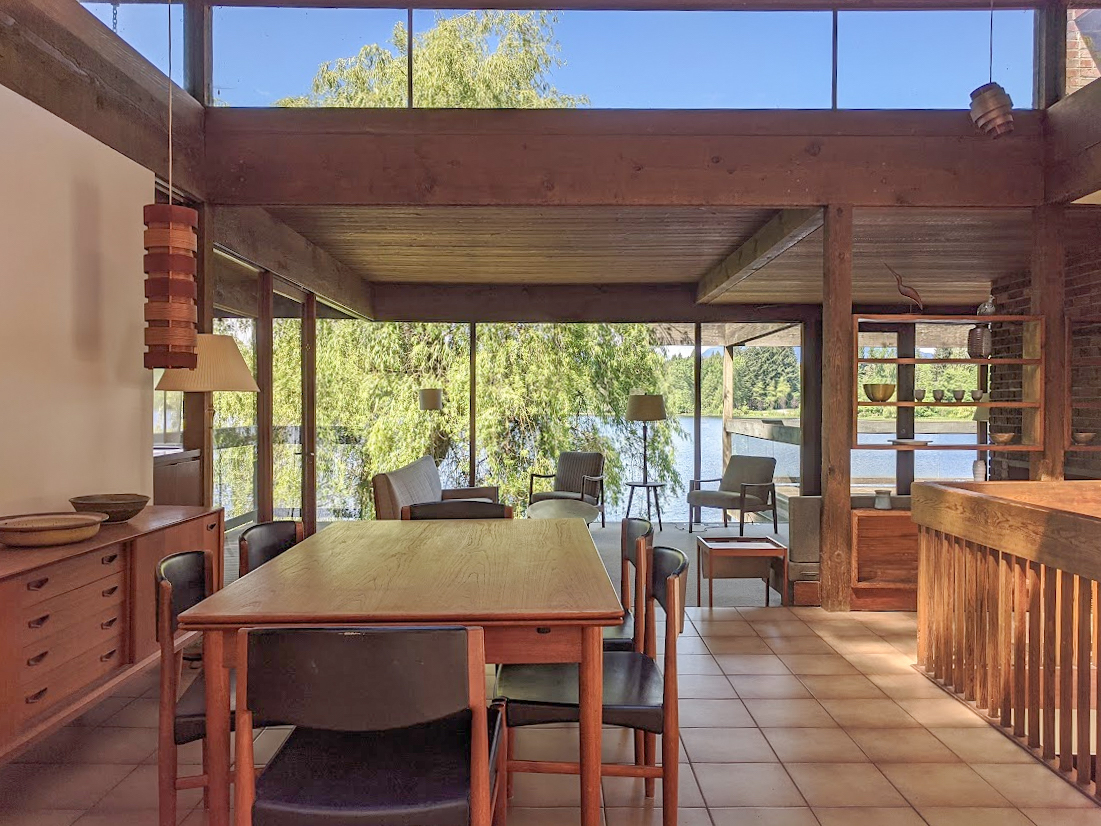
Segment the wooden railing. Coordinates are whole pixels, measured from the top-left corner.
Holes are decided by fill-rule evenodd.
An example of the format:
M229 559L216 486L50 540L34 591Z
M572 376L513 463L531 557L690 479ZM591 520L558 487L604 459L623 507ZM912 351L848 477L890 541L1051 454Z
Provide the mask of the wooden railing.
M960 486L971 501L956 502L943 485L932 485L923 493L915 492L915 519L919 524L918 664L933 680L974 706L1025 748L1095 796L1101 786L1101 770L1096 745L1101 742L1101 685L1096 678L1101 621L1096 570L1101 559L1101 534L1093 517L1037 507L1036 502L1007 502L998 496L984 505L973 498L979 486ZM1081 558L1081 537L1073 522L1080 515L1098 553L1086 564L1073 565L1072 558ZM975 536L993 533L1002 547L1013 546L1013 552L982 544ZM950 532L942 529L954 522L957 528ZM1021 539L1011 540L1016 528Z

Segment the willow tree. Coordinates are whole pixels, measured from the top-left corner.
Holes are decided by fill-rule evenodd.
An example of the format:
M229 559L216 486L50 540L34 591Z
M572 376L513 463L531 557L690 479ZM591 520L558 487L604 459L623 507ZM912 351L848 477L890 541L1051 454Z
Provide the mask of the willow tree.
M607 456L608 498L618 501L623 480L642 454L638 426L625 420L626 399L634 389L662 392L664 371L655 336L647 325L570 325L480 324L477 350L476 475L480 483L500 485L505 502L525 504L530 470L551 471L556 455L565 450L599 450ZM469 468L469 338L466 324L387 323L321 319L318 324L317 369L318 497L323 517L358 518L372 515L370 477L429 453L440 463L445 484L464 484ZM492 108L566 108L588 103L585 97L560 93L550 82L550 72L563 63L553 29L555 17L547 12L480 11L453 15L438 13L432 28L416 36L414 44L414 102L417 107ZM367 44L356 54L321 65L308 95L281 100L282 106L399 107L406 106L406 28L398 23L388 44ZM670 493L680 489L672 448L672 425L655 428L650 460L654 473L670 482ZM420 411L416 391L427 386L446 390L443 411ZM293 477L293 471L277 467L277 496ZM276 375L292 369L286 359L276 359ZM276 418L296 415L276 401ZM276 329L276 353L297 351L282 346Z

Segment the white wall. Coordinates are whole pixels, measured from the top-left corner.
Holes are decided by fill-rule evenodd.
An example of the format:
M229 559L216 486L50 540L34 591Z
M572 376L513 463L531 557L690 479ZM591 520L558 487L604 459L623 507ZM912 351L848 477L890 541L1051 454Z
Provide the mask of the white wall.
M0 514L70 509L69 496L104 492L152 493L152 377L143 366L143 206L154 198L153 174L6 88L0 86Z

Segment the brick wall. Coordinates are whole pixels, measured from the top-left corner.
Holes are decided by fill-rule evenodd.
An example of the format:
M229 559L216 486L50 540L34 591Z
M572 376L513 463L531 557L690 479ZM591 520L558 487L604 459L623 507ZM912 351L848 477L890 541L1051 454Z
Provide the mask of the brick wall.
M1093 9L1068 9L1066 84L1066 93L1069 94L1081 88L1101 76L1101 68L1099 64L1101 48L1101 8Z

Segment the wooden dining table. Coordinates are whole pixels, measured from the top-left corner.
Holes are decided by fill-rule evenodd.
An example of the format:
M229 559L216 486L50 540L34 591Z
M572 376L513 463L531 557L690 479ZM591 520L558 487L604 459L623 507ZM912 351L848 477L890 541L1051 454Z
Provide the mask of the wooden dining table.
M367 521L334 523L181 614L180 629L203 632L207 727L208 821L211 826L228 826L230 812L230 673L234 665L236 631L250 627L385 624L482 626L488 663L579 663L581 816L583 826L598 826L601 816L602 627L621 623L624 611L583 519L501 520Z

